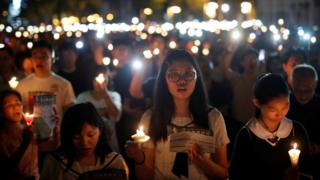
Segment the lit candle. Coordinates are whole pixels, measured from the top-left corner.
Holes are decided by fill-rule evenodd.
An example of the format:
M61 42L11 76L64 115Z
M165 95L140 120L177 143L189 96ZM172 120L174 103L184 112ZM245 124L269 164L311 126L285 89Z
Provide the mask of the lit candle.
M134 141L139 142L145 142L149 140L150 138L149 136L144 133L142 125L138 130L137 128L136 134L135 134L131 136L134 140Z
M9 82L8 80L9 86L13 89L15 89L17 86L19 82L18 82L16 77L14 75L10 80Z
M297 147L297 143L294 143L293 148L288 151L290 157L291 163L293 167L296 167L298 163L300 152L299 148L298 150Z
M104 74L102 73L101 73L94 79L100 84L102 84L105 80Z
M24 114L24 118L28 126L30 126L32 124L34 116L34 114L29 114L28 112Z

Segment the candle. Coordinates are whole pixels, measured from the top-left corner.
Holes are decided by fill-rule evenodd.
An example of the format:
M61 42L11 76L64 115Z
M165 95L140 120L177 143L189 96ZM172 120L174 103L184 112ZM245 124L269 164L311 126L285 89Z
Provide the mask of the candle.
M102 84L105 80L104 74L102 73L101 73L94 79L100 84Z
M145 142L149 140L150 138L149 136L144 133L142 125L138 130L137 128L136 134L135 134L131 136L134 140L134 141L139 142Z
M297 147L297 143L294 143L293 148L288 151L290 157L291 163L293 167L296 167L298 163L300 152L299 148L298 150Z
M13 89L15 89L17 86L19 82L18 82L16 77L14 75L8 82L10 87Z
M29 114L28 112L24 114L24 118L28 126L30 126L32 124L34 116L34 114Z

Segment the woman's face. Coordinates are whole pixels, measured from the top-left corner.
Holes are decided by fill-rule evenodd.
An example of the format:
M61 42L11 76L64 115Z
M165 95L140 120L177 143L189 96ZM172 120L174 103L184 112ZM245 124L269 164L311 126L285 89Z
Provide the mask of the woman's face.
M94 126L87 123L84 123L84 124L80 133L73 136L73 144L75 148L75 149L79 156L83 156L94 155L95 149L97 145L100 136L100 132L99 128Z
M4 115L9 121L16 122L20 122L23 116L23 108L22 103L16 95L10 95L6 97L5 96L3 103L3 111Z
M259 109L260 107L261 113L261 118L269 121L278 122L280 123L284 118L288 112L290 104L289 100L289 96L281 96L283 97L278 97L271 100L267 103L262 105L257 105Z
M166 83L167 83L170 94L172 95L174 99L189 99L192 94L195 88L197 75L196 71L192 64L184 60L180 61L173 62L171 65L170 64L166 72Z

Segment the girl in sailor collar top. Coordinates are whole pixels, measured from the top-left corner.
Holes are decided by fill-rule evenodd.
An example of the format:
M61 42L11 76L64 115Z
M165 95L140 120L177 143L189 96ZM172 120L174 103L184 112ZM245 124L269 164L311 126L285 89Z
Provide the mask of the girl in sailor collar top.
M285 117L289 109L289 88L285 81L280 75L274 74L266 74L259 78L255 85L253 103L256 108L256 115L238 132L229 170L230 180L237 179L275 179L298 179L299 174L302 172L308 172L309 141L307 133L302 125ZM297 143L298 147L301 151L298 168L292 168L288 152L292 147L292 143Z

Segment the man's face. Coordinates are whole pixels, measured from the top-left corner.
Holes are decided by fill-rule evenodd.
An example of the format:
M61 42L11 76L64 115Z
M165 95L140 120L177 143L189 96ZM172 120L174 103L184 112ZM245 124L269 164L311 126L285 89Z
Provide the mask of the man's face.
M313 96L314 96L317 85L317 81L310 77L306 77L302 78L294 78L292 82L292 85L293 93L297 101L301 104L306 104L312 100Z
M299 56L290 56L287 62L288 63L283 64L283 69L286 74L288 78L290 78L292 73L293 69L295 66L303 63L303 57Z
M51 67L52 59L51 54L48 48L41 47L32 50L32 56L31 56L33 68L34 68L36 75L39 74L50 73L51 71Z

